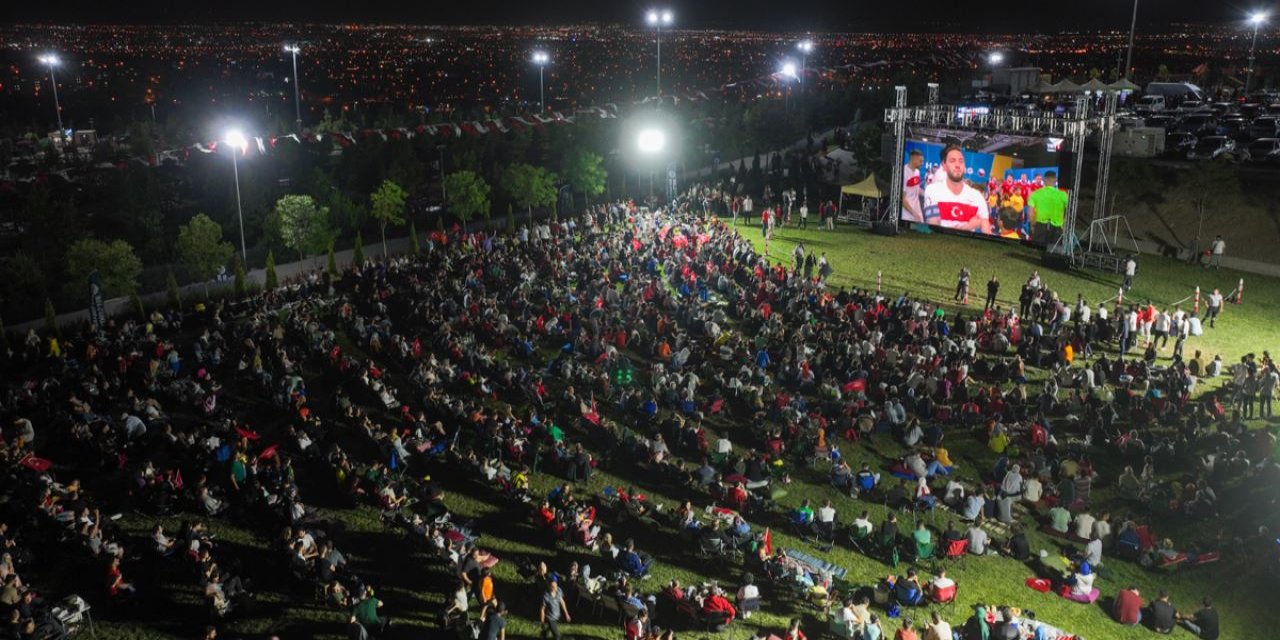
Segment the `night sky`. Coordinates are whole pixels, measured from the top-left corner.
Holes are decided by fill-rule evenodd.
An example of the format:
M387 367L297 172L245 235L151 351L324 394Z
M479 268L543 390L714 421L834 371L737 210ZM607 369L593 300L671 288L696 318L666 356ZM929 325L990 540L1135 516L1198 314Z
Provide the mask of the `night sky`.
M420 24L554 24L592 22L641 23L644 9L654 4L639 1L563 0L532 2L469 0L416 2L377 0L213 0L209 2L187 2L168 0L135 0L128 2L103 2L99 0L67 0L43 3L7 3L0 13L9 22L90 22L153 23L231 21L312 22L382 22ZM1127 29L1132 5L1128 0L1074 0L1069 2L1038 0L918 0L911 2L848 0L735 0L731 1L687 0L657 6L672 6L681 27L757 28L784 31L823 30L889 30L922 31L972 30L995 32L1054 32L1070 27ZM1244 1L1194 0L1142 0L1138 28L1154 29L1172 22L1202 22L1227 23L1267 4Z

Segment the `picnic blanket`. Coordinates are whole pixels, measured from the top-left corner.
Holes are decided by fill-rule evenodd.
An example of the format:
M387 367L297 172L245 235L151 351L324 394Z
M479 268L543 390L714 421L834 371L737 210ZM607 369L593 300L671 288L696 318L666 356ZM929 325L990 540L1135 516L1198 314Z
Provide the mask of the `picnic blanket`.
M812 571L829 575L837 579L843 580L847 574L847 570L840 566L812 556L798 550L787 548L785 551L788 557L807 567Z

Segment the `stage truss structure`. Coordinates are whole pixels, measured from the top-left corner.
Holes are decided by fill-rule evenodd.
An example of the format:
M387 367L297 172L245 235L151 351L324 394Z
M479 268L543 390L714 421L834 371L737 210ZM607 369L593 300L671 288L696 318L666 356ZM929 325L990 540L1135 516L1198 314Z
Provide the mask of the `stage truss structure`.
M889 198L880 218L883 223L895 221L902 202L902 184L907 126L914 126L1012 136L1058 137L1068 141L1073 154L1068 159L1074 163L1070 196L1063 221L1064 233L1047 251L1065 256L1073 265L1084 266L1086 255L1075 232L1082 185L1086 140L1092 132L1099 134L1099 169L1094 202L1094 219L1102 219L1105 208L1105 194L1109 186L1110 158L1116 123L1117 93L1107 92L1100 113L1091 113L1089 96L1080 95L1073 106L1062 113L1029 113L1024 110L996 108L977 110L959 105L937 103L937 87L929 86L928 104L911 106L907 105L907 87L895 86L894 106L885 111L884 122L890 126L895 139L895 147Z

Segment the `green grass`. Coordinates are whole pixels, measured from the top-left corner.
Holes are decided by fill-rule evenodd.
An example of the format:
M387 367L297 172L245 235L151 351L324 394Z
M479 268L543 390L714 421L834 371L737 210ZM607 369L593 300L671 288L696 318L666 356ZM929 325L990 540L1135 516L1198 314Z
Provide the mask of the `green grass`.
M1018 245L912 233L887 239L859 231L787 231L770 245L774 256L789 259L793 240L802 239L809 250L826 251L836 270L832 282L839 286L875 287L876 270L882 270L885 293L909 292L937 300L949 300L957 270L967 264L979 291L992 271L1001 274L1001 304L1013 304L1023 278L1038 265L1038 253ZM323 469L311 464L300 469L304 500L346 527L336 540L358 571L375 586L400 630L392 638L434 637L434 615L443 602L450 578L429 562L419 546L383 526L375 508L343 505ZM512 503L441 463L431 462L413 470L445 485L448 505L460 516L476 519L484 546L504 559L495 569L498 596L510 602L509 637L537 637L531 585L517 575L517 561L545 560L562 572L571 560L590 562L600 572L599 560L582 547L545 544L530 525L529 506ZM1189 612L1204 594L1214 595L1223 617L1223 639L1267 638L1273 622L1274 557L1266 564L1230 552L1220 563L1168 574L1150 571L1113 559L1106 563L1112 577L1098 582L1105 601L1131 582L1149 599L1160 587L1169 590L1176 606ZM1036 610L1040 619L1093 640L1151 638L1148 630L1116 625L1099 605L1081 605L1025 588L1031 569L1004 557L963 558L949 571L961 587L953 625L961 625L973 603L1008 604ZM341 638L345 614L325 608L274 575L275 569L250 563L243 573L259 582L260 608L222 623L224 634ZM885 509L835 493L826 484L826 468L792 467L793 481L775 514L752 524L772 527L775 547L798 548L847 568L849 582L866 586L892 572L887 565L838 545L831 553L822 553L786 532L784 512L804 499L832 498L844 523L866 508L878 522ZM1218 328L1188 342L1188 349L1223 354L1227 360L1276 344L1280 329L1275 322L1278 281L1245 275L1249 289L1243 306L1228 305ZM630 522L609 528L618 541L630 537L657 558L652 578L640 584L651 593L674 577L688 583L714 579L736 589L742 567L697 559L672 529ZM98 635L108 640L193 636L203 619L186 615L199 609L190 578L162 580L165 618L138 623L100 622ZM1188 295L1193 287L1233 289L1240 273L1206 271L1147 256L1129 299L1167 303ZM578 496L596 495L607 485L634 485L670 509L686 498L682 489L647 469L614 463L577 487ZM1156 531L1184 542L1219 524L1249 527L1266 514L1256 509L1257 494L1229 491L1224 496L1222 523L1156 522ZM766 609L748 621L733 624L732 638L743 637L743 627L781 633L789 617L800 616L810 637L823 636L825 627L812 607L778 598L766 587ZM1062 273L1040 269L1049 284L1072 301L1078 291L1094 302L1114 295L1120 277L1093 272ZM963 478L972 484L994 458L973 436L954 430L946 440ZM272 532L220 523L215 530L237 558L266 558ZM842 450L855 466L863 460L877 466L902 454L902 447L883 435L858 444L842 443ZM573 637L619 638L615 621L595 619L569 602L575 623L564 627ZM727 431L734 442L746 442L749 425L719 419L707 423L712 432ZM369 451L354 428L336 426L338 438L349 451ZM133 515L122 522L131 534L144 537L155 519ZM542 495L561 479L540 472L533 477L534 495ZM1032 549L1060 550L1059 542L1032 532ZM1113 481L1116 462L1101 456L1102 487ZM324 397L316 370L307 371L313 397ZM1106 504L1113 496L1105 488L1095 489L1095 503ZM742 231L758 245L760 232L754 227ZM899 623L885 620L890 637ZM680 632L681 637L703 637L702 632ZM582 440L584 434L571 427L570 436ZM271 413L257 419L270 424Z

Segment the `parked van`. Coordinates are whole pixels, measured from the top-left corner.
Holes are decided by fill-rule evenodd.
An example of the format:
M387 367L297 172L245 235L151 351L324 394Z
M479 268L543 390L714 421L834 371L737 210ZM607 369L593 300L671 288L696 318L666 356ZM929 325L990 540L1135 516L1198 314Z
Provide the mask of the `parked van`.
M1139 99L1135 105L1134 110L1140 114L1151 114L1164 112L1166 108L1166 103L1164 95L1146 95Z

